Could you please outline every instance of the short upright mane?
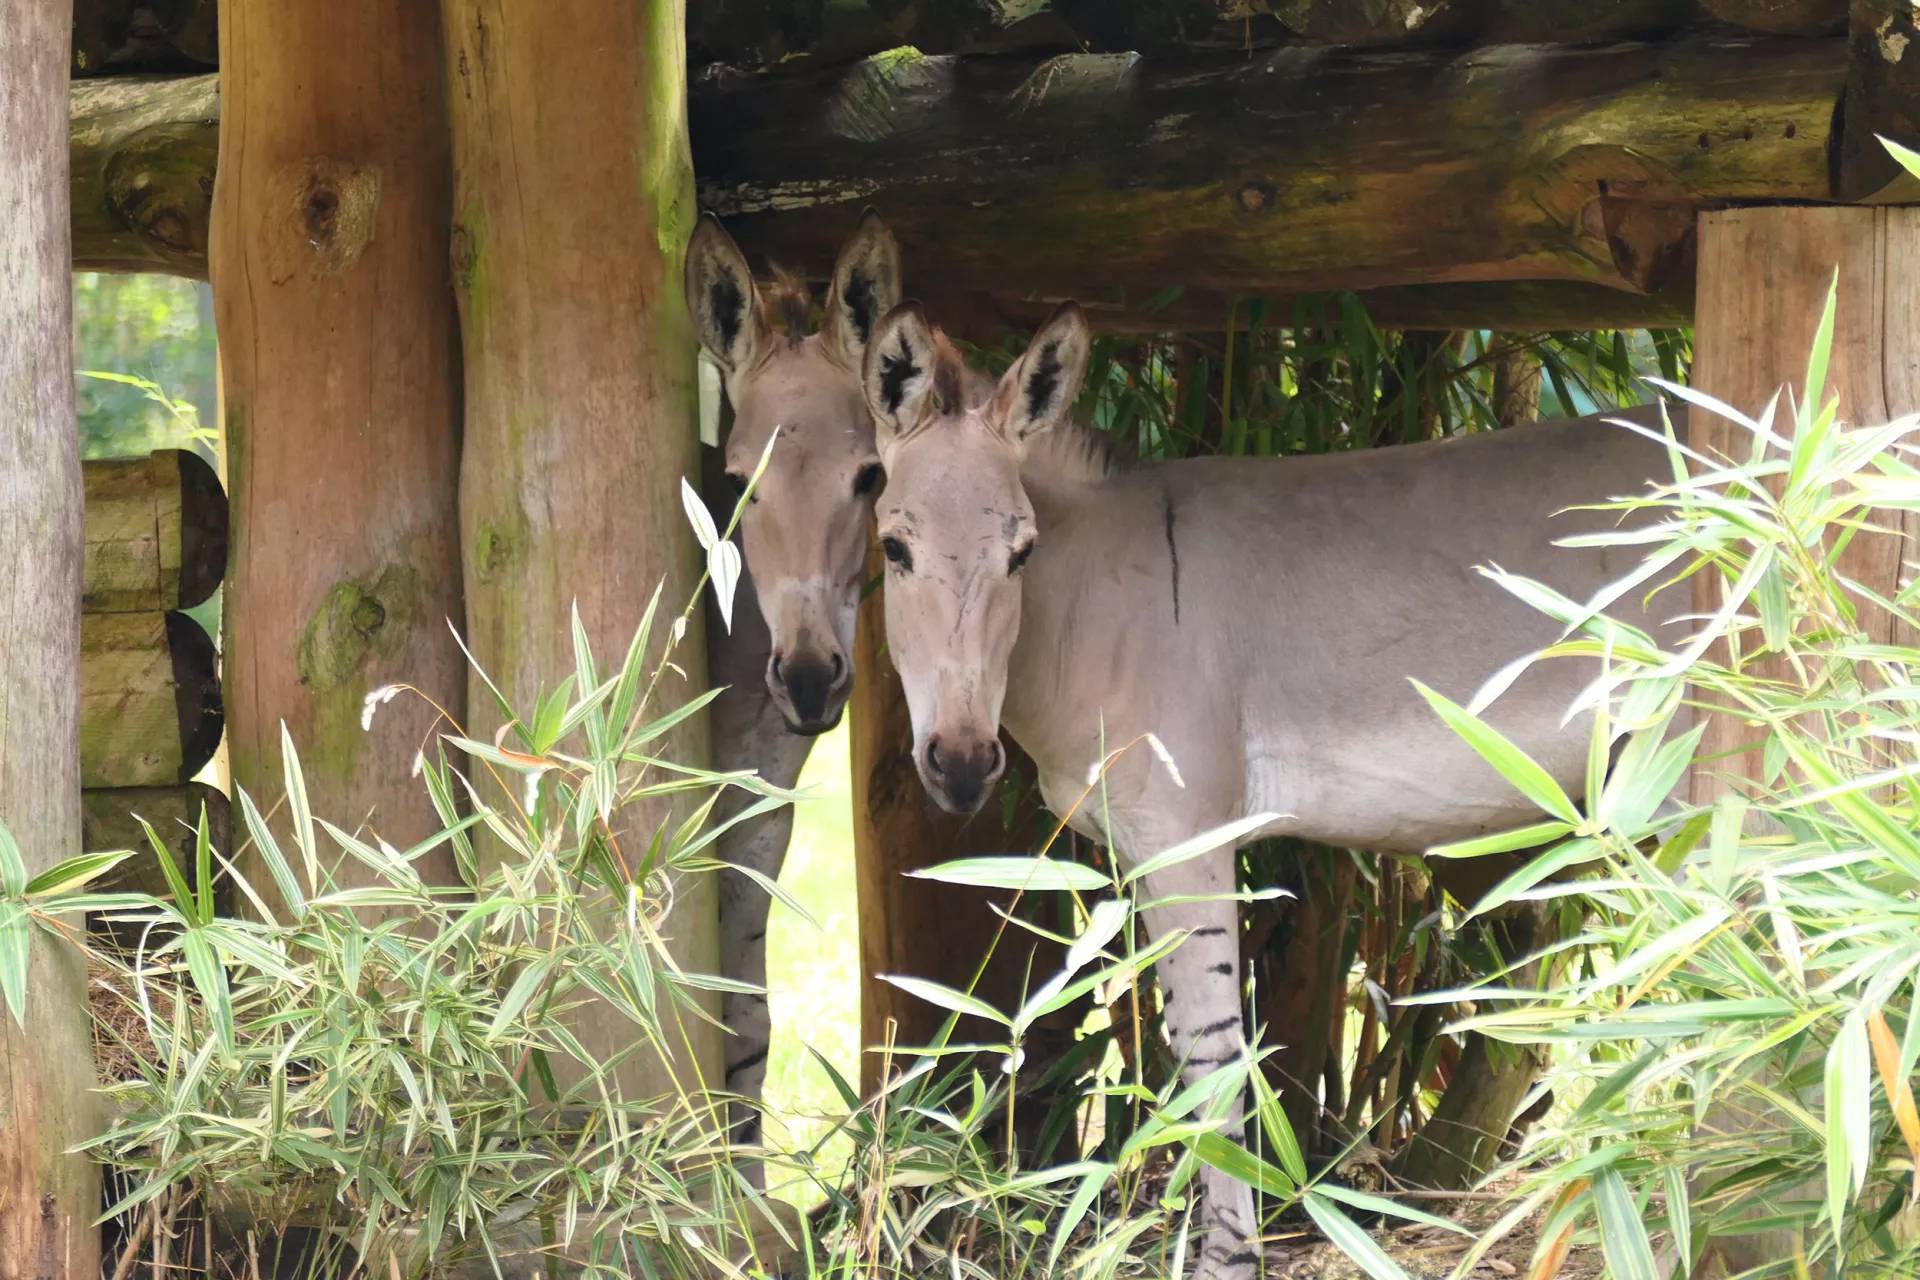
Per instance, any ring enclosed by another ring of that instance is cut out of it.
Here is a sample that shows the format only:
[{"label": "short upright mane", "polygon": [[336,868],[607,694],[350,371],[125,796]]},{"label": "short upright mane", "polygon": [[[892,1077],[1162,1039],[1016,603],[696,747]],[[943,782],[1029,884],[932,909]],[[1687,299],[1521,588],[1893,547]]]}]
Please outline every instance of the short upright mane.
[{"label": "short upright mane", "polygon": [[803,277],[774,265],[771,269],[771,281],[761,291],[763,313],[770,327],[782,333],[789,346],[798,346],[808,335],[812,305],[812,290]]},{"label": "short upright mane", "polygon": [[[1128,471],[1132,465],[1110,435],[1075,416],[1034,440],[1026,465],[1039,467],[1064,479],[1079,481],[1099,480]],[[933,329],[933,359],[936,395],[943,416],[985,407],[996,391],[996,382],[970,367],[942,329]]]}]

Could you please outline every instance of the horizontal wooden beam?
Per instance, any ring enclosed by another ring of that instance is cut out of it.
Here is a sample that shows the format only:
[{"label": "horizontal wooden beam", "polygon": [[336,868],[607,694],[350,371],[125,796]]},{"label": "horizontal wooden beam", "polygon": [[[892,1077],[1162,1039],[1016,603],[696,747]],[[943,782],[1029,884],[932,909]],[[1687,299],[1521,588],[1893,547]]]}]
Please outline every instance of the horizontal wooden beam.
[{"label": "horizontal wooden beam", "polygon": [[94,886],[101,889],[132,889],[164,897],[170,891],[141,825],[141,818],[151,825],[190,879],[194,873],[195,830],[204,806],[213,847],[223,854],[231,854],[231,808],[226,794],[201,782],[176,786],[91,789],[82,791],[82,845],[84,852],[134,851],[134,855]]},{"label": "horizontal wooden beam", "polygon": [[[1309,50],[1169,59],[1109,56],[871,59],[841,70],[705,77],[692,92],[694,144],[702,198],[750,252],[822,277],[862,205],[876,204],[902,237],[913,293],[1025,326],[1051,298],[1078,296],[1112,329],[1217,328],[1229,299],[1355,288],[1384,327],[1635,327],[1685,324],[1691,305],[1691,229],[1697,211],[1737,204],[1830,200],[1828,147],[1848,68],[1844,37],[1695,39],[1591,48],[1503,46],[1466,53]],[[218,86],[210,76],[75,85],[75,267],[164,270],[201,276],[217,138]],[[1146,306],[1171,285],[1186,291],[1172,308]]]},{"label": "horizontal wooden beam", "polygon": [[228,504],[216,473],[203,459],[190,451],[162,450],[145,457],[92,460],[83,463],[86,510],[86,542],[82,612],[121,613],[191,608],[207,600],[225,577],[228,535]]},{"label": "horizontal wooden beam", "polygon": [[1169,60],[1091,54],[1048,59],[890,57],[827,73],[709,79],[692,93],[693,144],[702,200],[749,251],[821,275],[864,204],[880,208],[902,241],[911,289],[1148,297],[1169,284],[1244,294],[1551,280],[1656,295],[1685,283],[1696,211],[1737,203],[1829,200],[1828,141],[1848,62],[1844,38],[1739,38],[1581,48],[1513,46],[1457,54],[1285,50],[1267,56]]},{"label": "horizontal wooden beam", "polygon": [[219,100],[217,75],[183,77],[116,77],[74,81],[70,93],[70,155],[75,270],[146,271],[205,278],[209,220],[218,144]]},{"label": "horizontal wooden beam", "polygon": [[81,779],[83,788],[177,786],[190,780],[211,759],[225,725],[214,643],[196,621],[181,612],[155,612],[82,615],[81,633]]}]

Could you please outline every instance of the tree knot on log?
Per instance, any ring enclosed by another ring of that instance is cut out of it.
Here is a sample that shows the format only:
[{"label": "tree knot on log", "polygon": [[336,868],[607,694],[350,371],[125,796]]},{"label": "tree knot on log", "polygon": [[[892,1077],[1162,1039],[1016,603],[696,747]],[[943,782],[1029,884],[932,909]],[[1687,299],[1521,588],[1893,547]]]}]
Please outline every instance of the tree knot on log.
[{"label": "tree knot on log", "polygon": [[417,573],[408,566],[392,566],[371,587],[350,581],[335,584],[327,593],[305,629],[298,648],[298,665],[301,681],[317,694],[345,685],[369,655],[383,659],[398,656],[409,630],[410,603],[418,592]]},{"label": "tree knot on log", "polygon": [[313,279],[345,273],[353,267],[375,234],[381,182],[378,165],[356,166],[326,157],[309,157],[278,172],[272,180],[277,190],[267,207],[281,211],[271,218],[266,237],[269,278],[278,285],[302,273]]}]

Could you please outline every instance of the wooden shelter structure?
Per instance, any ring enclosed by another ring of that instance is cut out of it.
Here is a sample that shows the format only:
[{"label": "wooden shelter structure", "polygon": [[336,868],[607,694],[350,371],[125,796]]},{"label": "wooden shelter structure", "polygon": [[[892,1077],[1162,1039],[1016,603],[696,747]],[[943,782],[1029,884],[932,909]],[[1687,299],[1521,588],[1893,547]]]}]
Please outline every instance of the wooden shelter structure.
[{"label": "wooden shelter structure", "polygon": [[[679,254],[697,207],[717,211],[746,250],[822,279],[861,205],[877,205],[901,238],[911,293],[973,335],[1028,324],[1071,295],[1109,329],[1219,328],[1236,298],[1355,289],[1384,328],[1696,327],[1696,384],[1739,405],[1760,401],[1804,352],[1827,280],[1842,271],[1836,374],[1844,412],[1870,417],[1920,409],[1920,211],[1876,135],[1920,146],[1920,55],[1912,6],[1880,0],[720,0],[632,0],[0,0],[0,405],[7,418],[0,549],[16,584],[0,626],[0,807],[34,870],[80,847],[81,759],[79,721],[89,629],[79,619],[82,489],[63,384],[66,304],[58,268],[212,275],[221,331],[231,499],[224,718],[237,782],[271,795],[283,720],[304,748],[317,811],[377,815],[397,844],[431,821],[405,760],[434,722],[428,710],[377,740],[356,731],[365,693],[404,680],[484,735],[494,727],[441,620],[454,617],[504,688],[522,698],[571,670],[566,590],[602,649],[623,643],[656,580],[683,596],[695,566],[675,487],[696,471],[693,341],[678,290]],[[855,729],[866,1042],[925,1034],[926,1012],[871,977],[884,969],[965,982],[991,915],[898,872],[1004,839],[939,817],[902,768],[905,717],[866,624]],[[41,1045],[85,1046],[77,976],[51,969],[32,1028],[0,1025],[0,1275],[88,1275],[92,1186],[62,1150],[87,1117],[82,1073],[52,1068]],[[711,903],[688,901],[681,934],[697,951]],[[171,643],[148,609],[137,645],[148,656]],[[1898,558],[1860,566],[1862,581],[1890,589]],[[698,760],[705,730],[689,720],[676,750]],[[179,785],[142,772],[115,785]]]}]

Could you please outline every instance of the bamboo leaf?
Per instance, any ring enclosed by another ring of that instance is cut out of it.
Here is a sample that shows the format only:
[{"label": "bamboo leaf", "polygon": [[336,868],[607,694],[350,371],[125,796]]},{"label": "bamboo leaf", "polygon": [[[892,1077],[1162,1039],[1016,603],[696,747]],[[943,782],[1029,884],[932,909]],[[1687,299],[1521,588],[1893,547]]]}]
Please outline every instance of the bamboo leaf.
[{"label": "bamboo leaf", "polygon": [[1110,877],[1082,864],[1037,857],[985,856],[948,861],[932,867],[906,873],[913,877],[972,887],[1043,891],[1094,891],[1110,888],[1112,884]]},{"label": "bamboo leaf", "polygon": [[1010,1025],[1011,1020],[987,1003],[966,993],[930,981],[906,976],[881,974],[881,979],[927,1002],[948,1010],[982,1017],[1003,1025]]},{"label": "bamboo leaf", "polygon": [[27,991],[31,952],[30,922],[26,908],[18,902],[0,900],[0,990],[17,1025],[24,1031]]},{"label": "bamboo leaf", "polygon": [[1637,1202],[1616,1167],[1609,1165],[1594,1175],[1593,1190],[1603,1251],[1611,1280],[1659,1280],[1650,1241]]},{"label": "bamboo leaf", "polygon": [[1414,686],[1447,724],[1535,805],[1555,817],[1576,826],[1580,821],[1580,815],[1561,787],[1548,773],[1501,734],[1445,697],[1414,679]]},{"label": "bamboo leaf", "polygon": [[1182,841],[1168,849],[1137,863],[1125,874],[1124,883],[1138,882],[1149,876],[1225,847],[1231,849],[1247,836],[1279,819],[1282,815],[1262,812],[1227,823]]},{"label": "bamboo leaf", "polygon": [[1901,1070],[1901,1052],[1883,1012],[1876,1009],[1867,1020],[1875,1062],[1890,1103],[1890,1108],[1916,1166],[1920,1170],[1920,1110],[1916,1110],[1915,1099],[1906,1074]]},{"label": "bamboo leaf", "polygon": [[29,880],[20,896],[30,899],[71,892],[87,884],[133,855],[130,850],[82,854],[64,861]]},{"label": "bamboo leaf", "polygon": [[1384,1252],[1378,1244],[1332,1203],[1314,1190],[1303,1194],[1302,1204],[1324,1235],[1351,1260],[1375,1280],[1410,1280],[1406,1272]]},{"label": "bamboo leaf", "polygon": [[1292,1180],[1279,1168],[1259,1158],[1244,1147],[1215,1131],[1208,1130],[1195,1135],[1188,1144],[1201,1161],[1266,1195],[1284,1200],[1291,1199],[1296,1189]]},{"label": "bamboo leaf", "polygon": [[15,838],[4,822],[0,822],[0,892],[11,899],[24,896],[29,880],[26,866]]}]

